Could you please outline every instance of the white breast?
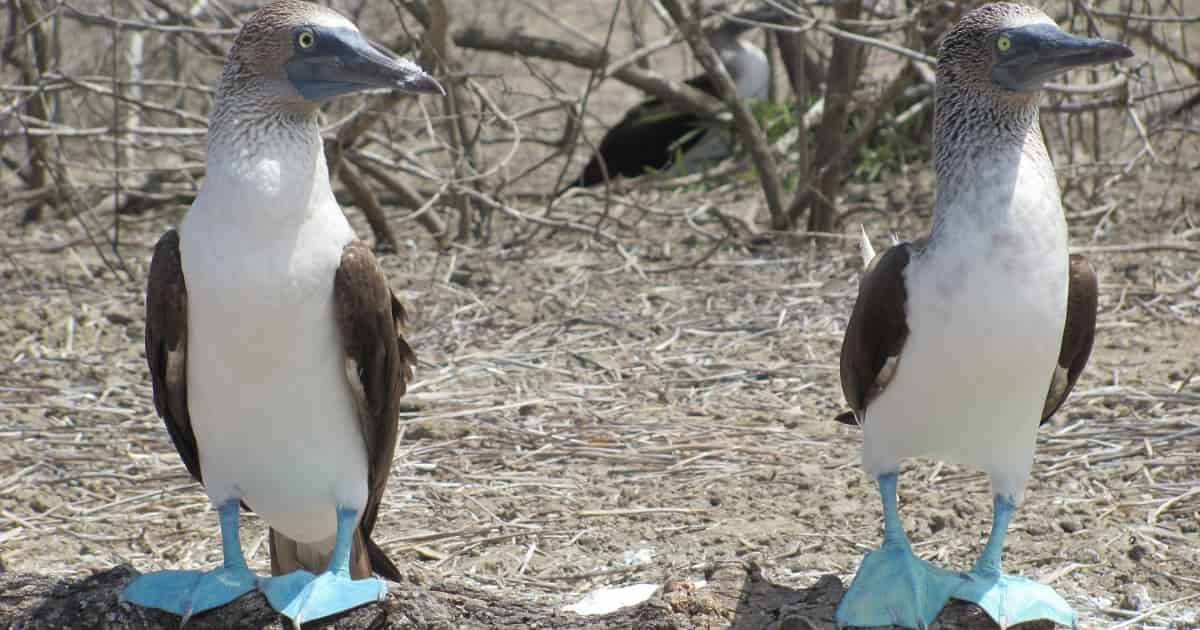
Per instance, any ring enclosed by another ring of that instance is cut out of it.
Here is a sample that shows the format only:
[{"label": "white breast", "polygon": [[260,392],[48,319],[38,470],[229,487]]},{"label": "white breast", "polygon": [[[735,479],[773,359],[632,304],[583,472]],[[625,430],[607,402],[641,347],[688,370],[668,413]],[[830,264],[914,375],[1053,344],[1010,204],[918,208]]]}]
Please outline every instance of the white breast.
[{"label": "white breast", "polygon": [[975,190],[979,209],[1011,192],[1011,201],[984,212],[955,212],[933,246],[910,262],[906,275],[909,334],[893,381],[868,408],[865,426],[864,467],[875,474],[894,470],[901,458],[931,456],[979,467],[992,476],[994,490],[1019,501],[1030,470],[1040,415],[1060,348],[1065,317],[1068,273],[1066,226],[1057,196],[1038,195],[1043,177],[1023,161],[1012,188],[1013,177],[980,177],[980,182],[1009,182],[1001,192],[986,184]]},{"label": "white breast", "polygon": [[361,508],[366,502],[366,452],[343,368],[342,345],[334,320],[333,283],[342,250],[354,235],[329,191],[323,156],[295,153],[304,147],[279,146],[236,168],[215,167],[210,145],[210,172],[202,191],[180,228],[182,261],[189,297],[188,395],[206,491],[215,502],[240,497],[273,527],[296,540],[310,542],[330,537],[336,529],[335,513],[338,506]]},{"label": "white breast", "polygon": [[[755,46],[739,41],[736,53],[727,62],[727,69],[735,80],[736,91],[740,99],[762,99],[767,97],[769,78],[769,64],[764,52]],[[680,173],[692,172],[730,156],[733,148],[732,130],[714,125],[714,128],[707,130],[701,140],[683,153],[681,163],[673,168]]]}]

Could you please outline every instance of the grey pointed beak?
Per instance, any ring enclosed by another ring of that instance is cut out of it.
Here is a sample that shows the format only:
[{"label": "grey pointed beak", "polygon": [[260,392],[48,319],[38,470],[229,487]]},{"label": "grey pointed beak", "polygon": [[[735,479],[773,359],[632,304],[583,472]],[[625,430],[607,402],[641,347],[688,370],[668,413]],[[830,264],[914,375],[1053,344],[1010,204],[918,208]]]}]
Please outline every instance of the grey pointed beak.
[{"label": "grey pointed beak", "polygon": [[1011,45],[1008,51],[998,52],[999,58],[991,71],[993,83],[1010,90],[1025,91],[1040,89],[1047,80],[1073,67],[1100,65],[1132,57],[1135,51],[1121,43],[1104,39],[1079,37],[1065,32],[1051,24],[1035,24],[1006,31],[1001,35],[1009,38]]},{"label": "grey pointed beak", "polygon": [[437,81],[411,61],[386,55],[373,47],[357,31],[341,28],[319,28],[312,28],[317,41],[310,51],[296,50],[286,66],[286,76],[299,93],[309,100],[322,100],[358,91],[377,88],[395,89],[407,92],[445,94]]}]

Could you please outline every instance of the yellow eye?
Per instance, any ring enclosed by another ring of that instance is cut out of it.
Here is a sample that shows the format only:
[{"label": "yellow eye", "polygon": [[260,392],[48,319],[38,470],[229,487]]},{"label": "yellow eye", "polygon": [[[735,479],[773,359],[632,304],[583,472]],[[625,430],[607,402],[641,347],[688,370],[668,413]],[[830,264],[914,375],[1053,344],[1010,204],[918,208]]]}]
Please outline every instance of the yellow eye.
[{"label": "yellow eye", "polygon": [[996,41],[996,45],[998,49],[1002,52],[1007,52],[1012,47],[1012,43],[1010,39],[1006,36],[1001,35]]},{"label": "yellow eye", "polygon": [[315,44],[315,37],[313,33],[309,31],[301,31],[298,35],[296,40],[299,47],[303,49],[307,49],[312,48]]}]

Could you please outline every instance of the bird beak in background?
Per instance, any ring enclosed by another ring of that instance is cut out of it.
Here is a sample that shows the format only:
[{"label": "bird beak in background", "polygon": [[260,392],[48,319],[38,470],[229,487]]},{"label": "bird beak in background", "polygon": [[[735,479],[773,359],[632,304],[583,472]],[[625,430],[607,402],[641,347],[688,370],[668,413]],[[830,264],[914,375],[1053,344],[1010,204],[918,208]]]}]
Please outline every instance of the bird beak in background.
[{"label": "bird beak in background", "polygon": [[1027,91],[1040,89],[1048,79],[1073,67],[1099,65],[1131,57],[1135,52],[1123,44],[1105,39],[1079,37],[1065,32],[1054,25],[1041,23],[1003,31],[1001,37],[1008,37],[1010,44],[1008,51],[997,51],[998,59],[991,72],[993,82],[1000,86],[1013,91]]},{"label": "bird beak in background", "polygon": [[353,92],[376,88],[389,88],[407,92],[445,94],[439,83],[414,63],[405,59],[389,57],[371,46],[359,32],[343,28],[313,28],[317,43],[311,52],[297,51],[286,65],[287,78],[302,96],[310,100],[322,100]]}]

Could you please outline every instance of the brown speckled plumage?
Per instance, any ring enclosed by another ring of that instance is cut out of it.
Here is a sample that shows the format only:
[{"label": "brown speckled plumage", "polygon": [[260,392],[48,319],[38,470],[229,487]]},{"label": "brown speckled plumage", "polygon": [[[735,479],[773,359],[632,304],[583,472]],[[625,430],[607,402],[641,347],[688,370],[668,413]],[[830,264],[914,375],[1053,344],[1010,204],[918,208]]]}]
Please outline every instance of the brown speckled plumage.
[{"label": "brown speckled plumage", "polygon": [[[983,6],[965,15],[944,37],[938,53],[934,135],[934,164],[938,177],[939,194],[951,192],[955,186],[964,182],[950,174],[959,172],[962,164],[1000,157],[1004,152],[1022,151],[1028,158],[1051,165],[1037,121],[1040,91],[1014,92],[995,85],[991,78],[991,71],[998,59],[994,40],[1002,29],[1051,20],[1038,9],[1017,4],[995,3]],[[1048,183],[1057,190],[1057,183],[1052,181]]]},{"label": "brown speckled plumage", "polygon": [[210,129],[215,132],[229,119],[267,119],[264,124],[281,114],[314,120],[319,104],[303,98],[287,80],[285,66],[293,54],[295,28],[336,13],[331,10],[302,0],[277,0],[260,9],[244,24],[228,54],[218,85]]},{"label": "brown speckled plumage", "polygon": [[277,0],[259,10],[243,25],[227,57],[226,68],[237,67],[241,72],[274,78],[283,78],[283,66],[292,54],[294,28],[317,19],[322,12],[332,11],[311,3],[298,0]]}]

